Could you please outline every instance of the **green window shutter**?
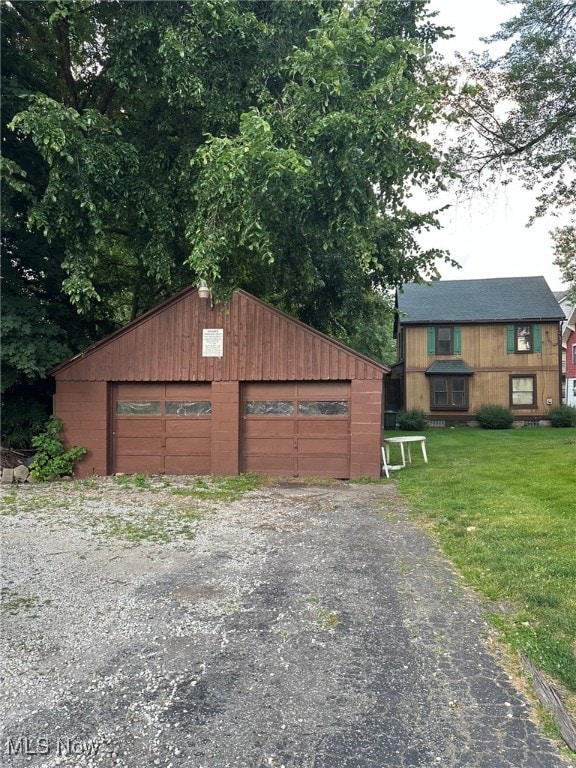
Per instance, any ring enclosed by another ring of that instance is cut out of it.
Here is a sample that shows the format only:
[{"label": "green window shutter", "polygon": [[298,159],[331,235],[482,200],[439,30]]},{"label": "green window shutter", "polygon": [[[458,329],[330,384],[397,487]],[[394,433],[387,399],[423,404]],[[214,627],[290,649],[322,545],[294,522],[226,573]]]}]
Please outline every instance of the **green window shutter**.
[{"label": "green window shutter", "polygon": [[515,352],[515,336],[514,325],[508,325],[506,331],[507,353],[510,354]]},{"label": "green window shutter", "polygon": [[533,344],[535,353],[541,353],[542,349],[542,326],[539,324],[535,324],[533,327]]},{"label": "green window shutter", "polygon": [[430,326],[427,330],[427,351],[428,355],[435,355],[435,328]]},{"label": "green window shutter", "polygon": [[461,328],[457,326],[453,330],[453,351],[456,356],[462,354],[461,339]]}]

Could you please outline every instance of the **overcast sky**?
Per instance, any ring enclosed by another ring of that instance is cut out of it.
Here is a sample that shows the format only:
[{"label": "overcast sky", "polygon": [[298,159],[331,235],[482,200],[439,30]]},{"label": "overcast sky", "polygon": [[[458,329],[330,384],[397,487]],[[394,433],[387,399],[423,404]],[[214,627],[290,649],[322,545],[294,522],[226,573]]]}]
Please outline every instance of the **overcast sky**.
[{"label": "overcast sky", "polygon": [[[515,184],[510,184],[505,188],[488,190],[485,198],[475,199],[471,204],[460,202],[452,195],[445,201],[453,203],[451,210],[441,216],[443,229],[426,237],[425,244],[450,249],[451,256],[463,266],[458,270],[439,263],[442,279],[463,279],[543,275],[552,290],[561,290],[563,286],[558,268],[553,263],[554,256],[549,232],[559,221],[547,216],[528,228],[527,223],[535,204],[535,195]],[[497,0],[431,0],[431,9],[439,11],[437,22],[454,27],[454,38],[439,45],[437,50],[449,57],[456,51],[465,54],[471,50],[480,51],[486,47],[479,39],[497,31],[501,22],[512,15],[516,6],[501,6]]]}]

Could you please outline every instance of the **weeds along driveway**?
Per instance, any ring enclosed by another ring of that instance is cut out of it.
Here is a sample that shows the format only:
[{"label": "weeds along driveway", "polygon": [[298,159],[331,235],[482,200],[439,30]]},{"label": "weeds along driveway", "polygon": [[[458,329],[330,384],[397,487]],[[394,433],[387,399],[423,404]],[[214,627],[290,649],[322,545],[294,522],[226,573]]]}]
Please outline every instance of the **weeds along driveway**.
[{"label": "weeds along driveway", "polygon": [[109,480],[87,487],[76,484],[22,488],[9,492],[3,515],[3,718],[2,760],[12,766],[98,766],[214,768],[400,768],[418,766],[502,768],[554,768],[565,764],[553,746],[540,735],[530,719],[528,707],[488,651],[489,635],[475,599],[464,589],[428,537],[408,521],[391,484],[280,484],[251,491],[238,500],[203,506],[183,488],[121,488]]}]

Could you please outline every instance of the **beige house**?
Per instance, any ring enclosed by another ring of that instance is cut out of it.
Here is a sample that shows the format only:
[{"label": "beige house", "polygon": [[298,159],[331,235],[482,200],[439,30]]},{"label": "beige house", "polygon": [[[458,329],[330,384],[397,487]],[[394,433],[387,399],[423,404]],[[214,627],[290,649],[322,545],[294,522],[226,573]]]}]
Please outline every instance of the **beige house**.
[{"label": "beige house", "polygon": [[397,293],[397,313],[395,330],[398,346],[398,363],[393,367],[392,378],[398,382],[399,398],[402,409],[422,409],[431,422],[441,424],[469,423],[482,405],[497,404],[511,409],[517,421],[531,423],[546,417],[549,408],[561,403],[561,323],[563,315],[556,299],[543,277],[520,277],[436,282],[429,284],[409,284]]}]

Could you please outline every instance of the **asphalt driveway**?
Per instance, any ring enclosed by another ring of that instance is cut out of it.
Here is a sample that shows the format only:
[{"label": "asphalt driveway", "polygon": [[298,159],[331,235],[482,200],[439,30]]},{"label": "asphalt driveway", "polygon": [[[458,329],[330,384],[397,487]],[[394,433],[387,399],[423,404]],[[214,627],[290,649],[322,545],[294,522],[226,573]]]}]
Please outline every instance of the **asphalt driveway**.
[{"label": "asphalt driveway", "polygon": [[[112,500],[105,488],[87,494],[64,487],[51,494],[37,488],[20,489],[10,511],[2,517],[4,582],[2,698],[5,706],[2,759],[10,766],[125,766],[131,768],[406,768],[414,766],[462,768],[556,768],[566,764],[553,745],[540,734],[530,718],[530,709],[490,652],[490,636],[477,601],[463,586],[429,538],[410,523],[390,484],[311,485],[288,483],[251,492],[237,501],[216,506],[190,530],[176,529],[165,540],[129,544],[102,532],[98,522],[113,503],[139,514],[150,502],[161,506],[161,494],[152,500],[133,489],[128,500]],[[34,512],[46,492],[43,514]]]}]

